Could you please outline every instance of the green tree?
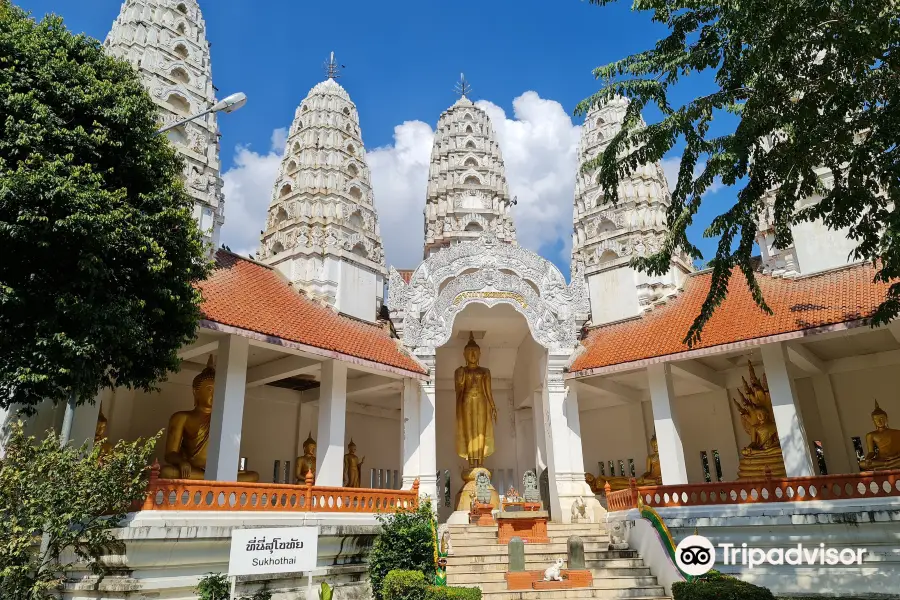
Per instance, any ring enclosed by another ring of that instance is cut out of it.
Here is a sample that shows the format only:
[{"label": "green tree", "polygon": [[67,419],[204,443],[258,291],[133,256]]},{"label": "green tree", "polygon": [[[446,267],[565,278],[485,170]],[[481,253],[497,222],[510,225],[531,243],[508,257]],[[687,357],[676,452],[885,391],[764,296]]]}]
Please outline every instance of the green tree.
[{"label": "green tree", "polygon": [[191,215],[191,203],[181,180],[182,162],[164,137],[157,135],[157,110],[132,67],[105,54],[98,40],[68,32],[59,17],[50,16],[38,23],[8,1],[0,0],[0,245],[4,257],[0,264],[0,407],[21,403],[28,413],[39,400],[93,399],[100,387],[116,385],[148,390],[169,371],[178,369],[177,349],[194,337],[199,314],[199,293],[194,284],[207,276],[209,265],[200,233]]},{"label": "green tree", "polygon": [[373,595],[377,599],[382,599],[382,588],[386,575],[393,570],[404,570],[419,571],[425,574],[425,581],[433,582],[435,573],[435,558],[434,535],[435,518],[430,500],[423,497],[416,509],[375,515],[381,526],[381,531],[374,541],[369,557],[368,572]]},{"label": "green tree", "polygon": [[24,435],[21,421],[11,425],[0,472],[0,596],[5,600],[38,600],[52,597],[74,564],[85,565],[91,572],[102,577],[109,571],[101,559],[118,545],[112,528],[118,526],[134,502],[143,500],[147,483],[148,465],[156,439],[120,442],[108,453],[102,455],[99,445],[90,452],[70,446],[61,447],[56,434],[50,433],[42,442]]},{"label": "green tree", "polygon": [[[718,177],[725,185],[740,185],[735,204],[715,218],[703,235],[719,238],[708,297],[684,340],[690,345],[698,340],[703,326],[724,298],[734,268],[743,272],[759,307],[770,313],[756,281],[751,261],[758,216],[771,197],[778,248],[792,244],[791,223],[820,219],[831,229],[849,228],[849,237],[858,243],[853,257],[872,261],[878,267],[877,280],[891,283],[900,276],[900,137],[900,114],[897,103],[900,92],[900,22],[896,0],[633,0],[633,10],[649,11],[654,21],[667,25],[669,34],[648,49],[594,70],[605,87],[576,107],[578,115],[619,93],[631,100],[622,131],[615,136],[602,156],[584,166],[587,173],[600,168],[600,181],[608,198],[617,200],[617,181],[645,163],[658,160],[680,141],[684,143],[679,174],[668,213],[670,231],[660,252],[634,261],[636,267],[652,274],[666,273],[673,250],[680,248],[697,260],[703,256],[685,235],[705,192]],[[713,90],[678,107],[670,104],[670,92],[684,77],[699,71],[714,71]],[[892,283],[887,297],[875,314],[872,324],[883,324],[900,312],[900,283]],[[712,135],[709,129],[715,117],[727,111],[738,117],[736,128],[726,134]],[[640,128],[640,111],[653,104],[663,113],[659,122]],[[822,166],[831,170],[835,183],[826,187],[816,173]],[[818,193],[822,201],[799,209],[798,201]],[[592,4],[607,5],[617,0],[590,0]]]}]

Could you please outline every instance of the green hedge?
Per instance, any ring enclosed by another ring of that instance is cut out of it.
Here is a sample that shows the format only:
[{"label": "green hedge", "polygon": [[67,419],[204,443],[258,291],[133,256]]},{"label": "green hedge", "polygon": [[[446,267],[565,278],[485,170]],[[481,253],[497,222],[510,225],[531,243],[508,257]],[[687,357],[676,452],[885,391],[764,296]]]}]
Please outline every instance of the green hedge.
[{"label": "green hedge", "polygon": [[421,571],[403,570],[392,570],[387,573],[384,579],[382,590],[382,597],[386,600],[424,600],[426,588],[425,575]]},{"label": "green hedge", "polygon": [[766,588],[754,585],[717,572],[712,572],[700,579],[689,582],[677,582],[672,585],[672,589],[674,600],[775,600],[773,594]]},{"label": "green hedge", "polygon": [[473,587],[445,587],[429,586],[426,591],[425,600],[481,600],[482,596],[481,588]]}]

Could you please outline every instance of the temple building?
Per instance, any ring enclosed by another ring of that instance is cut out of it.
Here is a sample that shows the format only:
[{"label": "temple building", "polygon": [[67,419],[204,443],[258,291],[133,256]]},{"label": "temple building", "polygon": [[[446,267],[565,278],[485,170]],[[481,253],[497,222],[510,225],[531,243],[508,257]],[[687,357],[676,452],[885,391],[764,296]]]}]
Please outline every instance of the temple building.
[{"label": "temple building", "polygon": [[[92,441],[99,430],[114,442],[162,433],[146,502],[122,527],[124,569],[98,583],[89,573],[67,583],[65,598],[190,598],[200,575],[226,571],[231,528],[300,525],[320,526],[318,580],[337,585],[337,598],[366,598],[365,559],[376,528],[375,515],[430,498],[443,530],[459,541],[447,572],[449,584],[478,583],[486,600],[508,599],[502,523],[471,532],[485,521],[503,520],[509,506],[536,506],[547,527],[526,544],[527,564],[545,569],[569,535],[584,535],[591,593],[577,597],[666,598],[680,574],[641,517],[650,506],[678,540],[698,530],[709,539],[774,547],[841,545],[868,551],[862,567],[715,566],[783,594],[858,596],[895,593],[900,567],[900,430],[891,429],[889,418],[900,419],[900,324],[871,328],[867,321],[887,293],[870,264],[853,261],[848,237],[816,223],[793,226],[794,244],[783,251],[773,248],[770,214],[760,214],[758,281],[772,315],[758,309],[740,275],[692,348],[683,341],[708,292],[711,276],[677,253],[668,272],[654,277],[633,270],[629,260],[660,248],[671,194],[659,164],[644,165],[622,183],[615,206],[602,195],[596,173],[575,172],[571,277],[516,241],[515,208],[492,123],[463,80],[458,100],[439,116],[424,195],[424,257],[407,257],[415,269],[386,268],[358,110],[341,84],[333,55],[324,80],[313,87],[295,111],[262,230],[257,261],[219,249],[213,274],[201,284],[203,316],[194,342],[181,349],[182,367],[153,393],[108,389],[76,410],[71,439]],[[127,0],[109,38],[109,51],[132,61],[159,102],[165,120],[214,102],[203,22],[195,0]],[[185,156],[189,183],[194,169],[210,185],[192,192],[215,237],[222,220],[216,123],[212,116],[172,137]],[[616,99],[589,112],[582,130],[580,162],[598,156],[621,125],[627,100]],[[269,578],[277,599],[304,596],[305,579],[295,573]],[[45,406],[27,425],[36,434],[62,423],[62,407]],[[239,582],[247,596],[260,581]],[[602,565],[621,559],[616,575]],[[494,568],[467,570],[467,560]]]}]

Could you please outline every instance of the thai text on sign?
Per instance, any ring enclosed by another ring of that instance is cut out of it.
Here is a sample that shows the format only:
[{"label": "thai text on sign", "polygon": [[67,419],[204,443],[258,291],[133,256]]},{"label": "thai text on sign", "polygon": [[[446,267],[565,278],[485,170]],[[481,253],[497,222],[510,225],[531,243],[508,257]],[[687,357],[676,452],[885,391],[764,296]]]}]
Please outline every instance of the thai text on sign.
[{"label": "thai text on sign", "polygon": [[316,567],[318,540],[318,527],[287,527],[285,528],[251,529],[233,529],[228,575],[232,576],[313,571]]}]

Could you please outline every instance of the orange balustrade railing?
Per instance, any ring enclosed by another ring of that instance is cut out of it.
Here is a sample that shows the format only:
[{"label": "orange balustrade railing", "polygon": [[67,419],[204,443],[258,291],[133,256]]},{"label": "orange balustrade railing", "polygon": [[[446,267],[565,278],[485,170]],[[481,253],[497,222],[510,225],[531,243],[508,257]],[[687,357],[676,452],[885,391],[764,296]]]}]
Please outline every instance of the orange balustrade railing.
[{"label": "orange balustrade railing", "polygon": [[307,476],[305,485],[227,482],[166,479],[159,479],[159,467],[156,463],[152,469],[145,500],[136,510],[193,511],[236,511],[362,513],[395,512],[401,509],[416,509],[419,499],[419,481],[415,481],[411,490],[397,490],[320,487],[314,486],[311,475]]},{"label": "orange balustrade railing", "polygon": [[639,496],[644,505],[655,507],[696,506],[731,504],[777,503],[872,498],[900,497],[900,470],[806,477],[782,478],[765,478],[742,481],[679,485],[637,487],[633,479],[630,488],[606,494],[608,511],[626,510],[637,507]]}]

